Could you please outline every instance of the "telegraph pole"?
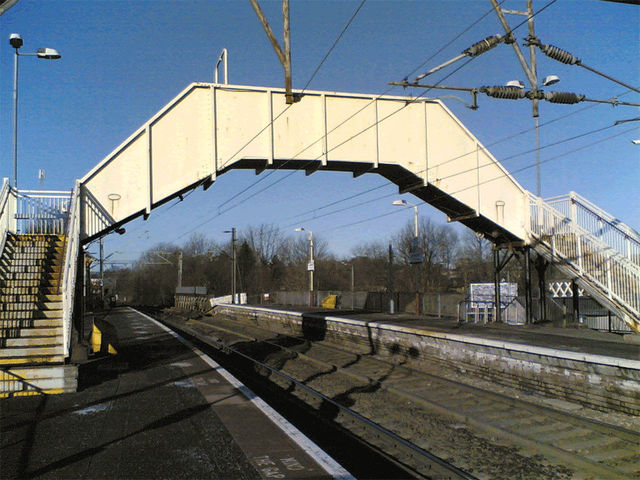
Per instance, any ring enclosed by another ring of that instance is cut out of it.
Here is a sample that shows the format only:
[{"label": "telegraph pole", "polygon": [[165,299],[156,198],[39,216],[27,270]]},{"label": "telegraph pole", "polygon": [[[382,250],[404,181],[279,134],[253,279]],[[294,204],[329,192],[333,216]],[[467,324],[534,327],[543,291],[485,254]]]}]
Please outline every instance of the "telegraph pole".
[{"label": "telegraph pole", "polygon": [[389,292],[390,296],[389,305],[389,314],[395,314],[394,301],[394,292],[393,257],[393,251],[392,244],[389,244],[388,253],[388,259],[389,273],[388,271],[389,279]]},{"label": "telegraph pole", "polygon": [[235,305],[236,301],[237,271],[237,266],[236,243],[236,230],[234,226],[231,230],[232,238],[232,303]]},{"label": "telegraph pole", "polygon": [[183,254],[181,250],[178,255],[178,273],[177,284],[178,288],[181,288],[182,286],[183,263]]},{"label": "telegraph pole", "polygon": [[[101,288],[101,292],[100,299],[104,307],[104,295],[105,291],[104,284],[104,246],[103,237],[100,237],[99,244],[99,254],[100,260],[99,267],[100,265]],[[90,276],[89,281],[90,283]]]}]

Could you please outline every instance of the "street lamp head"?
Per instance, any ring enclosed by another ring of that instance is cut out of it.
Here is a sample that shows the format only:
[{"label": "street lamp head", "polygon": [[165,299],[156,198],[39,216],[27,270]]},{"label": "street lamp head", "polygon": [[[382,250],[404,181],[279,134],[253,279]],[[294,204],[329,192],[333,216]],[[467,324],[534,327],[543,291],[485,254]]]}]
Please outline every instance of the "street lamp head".
[{"label": "street lamp head", "polygon": [[22,48],[23,42],[22,36],[16,33],[11,33],[10,36],[9,41],[12,47],[16,49]]},{"label": "street lamp head", "polygon": [[521,89],[524,89],[524,82],[523,82],[519,80],[510,80],[504,85],[508,87],[513,87]]},{"label": "street lamp head", "polygon": [[296,230],[294,231],[298,232],[302,232],[307,231],[302,227],[298,227],[294,229]]},{"label": "street lamp head", "polygon": [[640,139],[635,139],[630,142],[635,145],[640,145]]},{"label": "street lamp head", "polygon": [[548,86],[553,85],[559,82],[560,80],[558,76],[556,75],[549,75],[544,78],[544,79],[542,83],[543,86]]},{"label": "street lamp head", "polygon": [[52,48],[44,47],[46,48],[38,48],[36,55],[38,58],[45,59],[59,59],[62,57],[61,56],[58,52],[58,51]]},{"label": "street lamp head", "polygon": [[402,199],[398,199],[400,200],[394,200],[392,204],[396,206],[407,206],[407,204],[406,200]]}]

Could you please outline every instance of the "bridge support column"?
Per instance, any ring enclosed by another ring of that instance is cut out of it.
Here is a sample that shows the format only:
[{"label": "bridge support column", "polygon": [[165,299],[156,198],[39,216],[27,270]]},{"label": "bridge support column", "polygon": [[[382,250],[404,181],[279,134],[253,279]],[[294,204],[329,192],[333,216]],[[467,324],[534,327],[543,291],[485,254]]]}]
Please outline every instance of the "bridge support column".
[{"label": "bridge support column", "polygon": [[573,279],[571,283],[572,295],[572,319],[574,323],[579,323],[579,316],[580,312],[579,305],[579,289],[577,283]]},{"label": "bridge support column", "polygon": [[532,288],[531,269],[530,248],[526,247],[523,252],[524,258],[525,291],[525,300],[526,322],[528,324],[533,324],[532,299]]},{"label": "bridge support column", "polygon": [[546,271],[549,264],[542,256],[538,255],[535,262],[535,265],[538,276],[538,280],[540,315],[540,320],[545,320],[547,316],[547,312]]},{"label": "bridge support column", "polygon": [[494,262],[494,290],[495,300],[494,304],[495,312],[495,316],[494,321],[501,323],[502,319],[501,310],[500,281],[500,264],[499,251],[496,247],[493,252]]},{"label": "bridge support column", "polygon": [[508,251],[500,260],[500,249],[496,246],[493,251],[494,255],[494,294],[495,316],[494,321],[498,322],[502,322],[501,301],[500,282],[501,284],[501,272],[507,265],[514,256],[514,251]]}]

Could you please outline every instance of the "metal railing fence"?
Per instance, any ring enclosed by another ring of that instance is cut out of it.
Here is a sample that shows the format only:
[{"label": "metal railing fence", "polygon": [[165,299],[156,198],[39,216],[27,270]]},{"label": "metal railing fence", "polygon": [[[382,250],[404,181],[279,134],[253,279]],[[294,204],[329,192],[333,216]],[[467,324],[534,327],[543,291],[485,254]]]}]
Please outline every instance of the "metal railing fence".
[{"label": "metal railing fence", "polygon": [[567,195],[557,196],[544,201],[575,223],[612,248],[619,252],[632,262],[640,267],[640,234],[630,227],[575,192],[571,192]]},{"label": "metal railing fence", "polygon": [[606,297],[620,305],[637,321],[640,316],[640,268],[621,253],[602,241],[558,210],[534,195],[530,194],[530,233],[539,244],[538,246],[546,247],[558,265],[568,265],[582,277],[598,288]]},{"label": "metal railing fence", "polygon": [[71,336],[70,335],[73,315],[75,295],[75,288],[78,264],[78,260],[80,245],[80,230],[81,226],[80,217],[81,201],[80,194],[81,187],[78,181],[71,196],[66,245],[63,269],[62,284],[63,306],[63,322],[65,357],[69,354]]},{"label": "metal railing fence", "polygon": [[16,220],[16,233],[27,234],[65,235],[66,231],[66,222],[68,215],[71,192],[65,191],[53,191],[13,190],[15,194],[16,200],[15,218]]},{"label": "metal railing fence", "polygon": [[2,255],[6,241],[9,232],[12,215],[11,189],[9,185],[9,181],[6,177],[3,181],[2,187],[0,191],[0,255]]},{"label": "metal railing fence", "polygon": [[[459,310],[458,322],[465,323],[486,324],[496,321],[496,303],[493,301],[473,301],[466,299],[459,302]],[[509,302],[501,303],[501,321],[509,325],[524,325],[526,322],[526,313],[524,308],[516,298],[512,298]]]},{"label": "metal railing fence", "polygon": [[78,254],[80,246],[80,187],[78,183],[73,192],[59,191],[49,191],[17,190],[10,187],[8,179],[4,178],[0,193],[0,256],[4,248],[8,234],[51,235],[57,235],[66,236],[65,245],[65,253],[62,276],[62,283],[57,286],[63,297],[63,343],[65,356],[69,355],[71,335],[71,324],[73,313]]}]

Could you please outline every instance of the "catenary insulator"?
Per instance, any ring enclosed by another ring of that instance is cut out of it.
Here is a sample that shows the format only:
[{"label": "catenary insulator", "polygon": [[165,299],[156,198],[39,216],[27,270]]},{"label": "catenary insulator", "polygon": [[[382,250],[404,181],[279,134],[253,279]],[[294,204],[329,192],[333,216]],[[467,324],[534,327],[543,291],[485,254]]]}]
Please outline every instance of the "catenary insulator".
[{"label": "catenary insulator", "polygon": [[572,65],[580,63],[579,59],[570,53],[566,51],[552,45],[540,45],[541,51],[551,58],[558,61],[563,63]]},{"label": "catenary insulator", "polygon": [[525,90],[517,87],[503,86],[492,86],[490,87],[481,87],[479,91],[491,97],[503,99],[511,99],[515,100],[525,98]]},{"label": "catenary insulator", "polygon": [[479,55],[493,48],[501,42],[502,36],[498,34],[488,37],[474,44],[470,47],[462,52],[462,53],[472,57]]},{"label": "catenary insulator", "polygon": [[583,101],[586,95],[577,94],[568,92],[544,92],[544,99],[552,103],[567,104],[573,104]]}]

